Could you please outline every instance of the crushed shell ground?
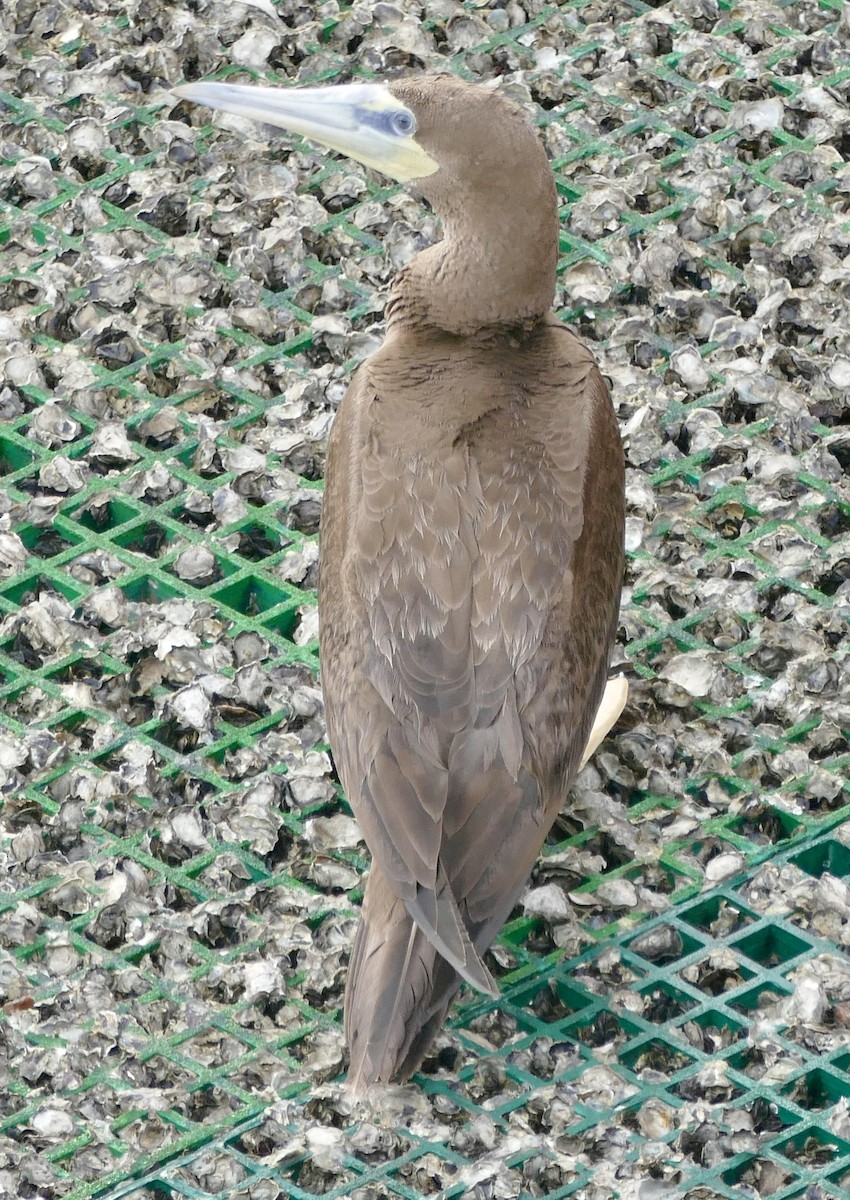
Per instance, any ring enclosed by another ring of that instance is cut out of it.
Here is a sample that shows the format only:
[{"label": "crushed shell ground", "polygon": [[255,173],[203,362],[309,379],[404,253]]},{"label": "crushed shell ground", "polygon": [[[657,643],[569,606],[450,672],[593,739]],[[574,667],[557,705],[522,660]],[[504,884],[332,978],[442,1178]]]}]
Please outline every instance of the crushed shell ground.
[{"label": "crushed shell ground", "polygon": [[[850,605],[850,20],[841,0],[522,3],[325,3],[8,0],[0,7],[0,1065],[0,1194],[18,1198],[355,1196],[576,1197],[583,1200],[845,1195],[850,1177],[850,874],[848,609]],[[627,452],[628,570],[615,660],[632,683],[626,714],[584,772],[491,964],[506,993],[498,1006],[466,994],[415,1085],[356,1104],[343,1092],[342,995],[367,853],[331,769],[317,678],[316,543],[327,432],[353,366],[380,344],[382,308],[391,274],[439,232],[416,198],[347,163],[169,98],[168,85],[209,75],[313,83],[426,69],[495,81],[539,122],[563,203],[557,309],[593,347],[612,386]]]}]

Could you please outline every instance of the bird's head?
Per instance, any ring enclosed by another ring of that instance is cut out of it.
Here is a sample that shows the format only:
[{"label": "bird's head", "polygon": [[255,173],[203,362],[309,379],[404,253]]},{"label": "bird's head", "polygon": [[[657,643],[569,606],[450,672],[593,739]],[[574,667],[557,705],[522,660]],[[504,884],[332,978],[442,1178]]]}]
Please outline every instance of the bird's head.
[{"label": "bird's head", "polygon": [[545,171],[545,156],[538,139],[517,107],[489,87],[470,85],[448,74],[404,78],[388,83],[354,83],[324,87],[280,88],[199,82],[171,89],[176,96],[292,132],[339,152],[403,183],[412,182],[427,199],[470,190],[471,184],[488,191],[509,177],[521,180],[528,165]]},{"label": "bird's head", "polygon": [[176,96],[296,133],[414,187],[443,219],[445,236],[442,250],[417,255],[417,269],[407,273],[407,286],[412,289],[417,271],[427,289],[427,277],[455,278],[455,285],[436,293],[429,290],[418,301],[428,309],[428,319],[453,333],[499,322],[519,323],[547,312],[553,298],[557,252],[557,207],[554,180],[541,141],[519,108],[491,87],[470,85],[450,75],[423,75],[381,83],[359,83],[311,88],[277,88],[199,82],[171,89]]}]

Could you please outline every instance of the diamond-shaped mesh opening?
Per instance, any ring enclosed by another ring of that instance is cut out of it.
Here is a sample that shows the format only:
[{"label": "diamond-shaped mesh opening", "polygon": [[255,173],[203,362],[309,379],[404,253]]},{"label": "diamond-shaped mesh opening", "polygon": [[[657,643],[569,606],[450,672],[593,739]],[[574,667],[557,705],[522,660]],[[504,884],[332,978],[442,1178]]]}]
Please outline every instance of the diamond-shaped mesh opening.
[{"label": "diamond-shaped mesh opening", "polygon": [[680,916],[688,923],[718,938],[730,936],[751,925],[756,918],[744,910],[728,903],[725,897],[715,897],[695,904],[685,909]]},{"label": "diamond-shaped mesh opening", "polygon": [[732,944],[736,951],[743,952],[749,959],[769,968],[776,967],[798,957],[810,948],[810,943],[786,931],[770,927],[763,927],[748,936],[738,939]]},{"label": "diamond-shaped mesh opening", "polygon": [[694,1015],[688,1022],[678,1026],[677,1033],[691,1044],[709,1055],[715,1051],[733,1045],[746,1036],[746,1025],[727,1011],[720,1009],[708,1009]]},{"label": "diamond-shaped mesh opening", "polygon": [[784,1087],[785,1094],[800,1107],[812,1111],[819,1111],[829,1108],[845,1099],[848,1094],[848,1087],[845,1079],[828,1071],[817,1069],[798,1078]]},{"label": "diamond-shaped mesh opening", "polygon": [[792,1162],[810,1167],[819,1167],[824,1166],[850,1153],[850,1144],[832,1136],[829,1132],[814,1126],[795,1133],[792,1137],[779,1142],[776,1148],[781,1154]]},{"label": "diamond-shaped mesh opening", "polygon": [[842,878],[850,873],[850,848],[833,839],[827,839],[793,856],[791,862],[809,874],[818,877],[826,873]]},{"label": "diamond-shaped mesh opening", "polygon": [[730,1001],[731,1007],[737,1012],[753,1018],[765,1015],[771,1011],[776,1010],[789,993],[775,986],[771,982],[748,988],[738,989],[734,997]]},{"label": "diamond-shaped mesh opening", "polygon": [[718,997],[741,988],[744,983],[752,979],[755,973],[752,969],[736,961],[734,957],[723,953],[715,953],[684,968],[681,973],[681,978],[709,997]]},{"label": "diamond-shaped mesh opening", "polygon": [[675,1019],[683,1016],[693,1009],[699,1001],[680,990],[665,983],[660,985],[657,984],[639,993],[643,1000],[641,1015],[643,1019],[657,1025],[666,1025]]},{"label": "diamond-shaped mesh opening", "polygon": [[622,1061],[638,1075],[648,1076],[653,1079],[662,1078],[669,1078],[680,1073],[693,1063],[693,1058],[665,1040],[655,1038],[631,1048],[620,1056]]}]

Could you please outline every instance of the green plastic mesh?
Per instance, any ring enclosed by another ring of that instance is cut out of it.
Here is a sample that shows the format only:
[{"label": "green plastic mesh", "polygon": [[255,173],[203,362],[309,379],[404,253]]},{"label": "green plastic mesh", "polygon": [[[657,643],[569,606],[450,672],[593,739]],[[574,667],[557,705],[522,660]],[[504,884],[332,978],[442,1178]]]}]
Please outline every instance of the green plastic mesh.
[{"label": "green plastic mesh", "polygon": [[[221,701],[205,738],[170,703],[180,680],[139,681],[151,660],[97,619],[90,597],[115,586],[130,624],[162,611],[163,637],[187,629],[200,649],[255,633],[268,643],[270,668],[309,681],[320,665],[309,619],[316,593],[287,579],[280,565],[315,542],[320,480],[308,464],[294,494],[251,502],[227,527],[208,530],[219,490],[245,475],[238,452],[281,392],[329,361],[314,332],[316,298],[329,283],[341,287],[350,328],[367,332],[377,310],[370,281],[385,253],[364,215],[369,204],[392,204],[399,190],[370,181],[351,204],[314,224],[315,238],[361,265],[358,273],[308,252],[297,279],[258,292],[270,325],[262,337],[250,321],[217,323],[215,382],[188,337],[122,341],[122,330],[70,331],[62,311],[98,303],[89,286],[55,298],[39,289],[44,271],[88,253],[114,231],[133,236],[167,281],[191,211],[210,186],[202,165],[185,175],[185,209],[139,201],[134,176],[167,166],[155,126],[170,108],[142,89],[106,108],[110,139],[96,173],[52,171],[53,188],[41,196],[21,184],[15,166],[79,117],[80,96],[47,105],[1,90],[0,288],[4,311],[26,312],[37,373],[18,354],[1,381],[22,401],[0,424],[0,474],[24,556],[5,543],[0,593],[0,761],[16,781],[2,792],[6,877],[0,886],[0,953],[9,1080],[0,1118],[0,1185],[23,1197],[244,1197],[431,1196],[627,1197],[845,1196],[850,1188],[850,1040],[836,1048],[823,1031],[850,1026],[846,947],[812,918],[818,888],[832,888],[842,904],[850,871],[847,723],[824,709],[813,686],[797,716],[763,701],[794,657],[764,638],[764,612],[741,612],[738,631],[724,640],[711,605],[692,606],[652,572],[675,562],[685,521],[706,575],[746,577],[765,604],[796,594],[840,653],[846,644],[846,544],[850,512],[845,482],[802,462],[790,481],[794,512],[761,518],[759,492],[746,477],[708,485],[709,473],[771,441],[774,423],[713,357],[721,341],[698,341],[710,380],[695,397],[680,391],[663,412],[671,438],[641,475],[657,506],[649,536],[632,545],[623,629],[640,724],[677,705],[695,728],[728,733],[725,756],[681,757],[677,774],[639,772],[640,746],[622,739],[600,776],[638,830],[654,829],[659,853],[634,855],[606,823],[564,818],[546,848],[549,862],[566,856],[575,932],[556,944],[546,919],[518,911],[501,938],[503,999],[484,1003],[465,993],[451,1020],[456,1050],[428,1063],[417,1084],[443,1122],[439,1139],[407,1121],[330,1156],[304,1127],[335,1128],[322,1091],[323,1047],[340,1044],[341,996],[317,1001],[295,950],[282,998],[287,1019],[257,1024],[227,969],[269,954],[260,900],[249,924],[229,925],[228,903],[251,888],[259,898],[305,888],[314,896],[298,937],[358,903],[365,860],[356,849],[331,849],[329,859],[353,872],[347,895],[292,874],[282,846],[305,845],[311,819],[348,812],[338,791],[283,808],[278,840],[265,854],[215,831],[189,852],[149,835],[163,814],[130,772],[122,812],[97,791],[141,750],[165,784],[209,814],[257,777],[250,756],[294,714]],[[727,298],[748,288],[749,247],[776,247],[783,230],[764,211],[807,213],[826,230],[847,229],[846,128],[837,158],[817,158],[821,134],[778,127],[744,142],[729,117],[738,101],[711,90],[716,119],[700,117],[706,61],[740,82],[740,97],[758,80],[793,111],[814,86],[845,107],[850,71],[841,0],[768,5],[769,17],[728,6],[575,3],[531,8],[523,21],[442,56],[459,73],[533,72],[570,72],[570,98],[541,110],[565,215],[561,240],[561,314],[593,342],[605,368],[609,337],[630,305],[644,302],[620,266],[623,244],[647,244],[671,222],[700,221],[702,197],[682,172],[697,154],[761,199],[720,230],[705,229],[699,262],[681,268],[680,288]],[[70,438],[43,445],[31,435],[34,412],[55,400],[49,362],[70,348],[131,439],[132,461],[91,454],[99,418],[60,399],[77,426]],[[186,974],[172,978],[143,927],[114,921],[110,881],[139,869],[193,948]],[[101,977],[125,987],[127,1003],[88,1018],[89,1070],[66,1085],[60,1062],[80,1031],[62,1010],[78,985],[97,990]],[[594,212],[595,172],[626,179],[637,146],[653,156],[661,183],[650,201]],[[593,79],[592,66],[617,29],[649,31],[631,87]],[[648,322],[633,359],[661,387],[673,366],[675,322]],[[685,698],[671,691],[664,664],[681,655],[710,660],[727,685]],[[502,1154],[500,1184],[479,1190],[470,1172],[488,1147],[463,1131],[483,1117],[503,1147],[520,1127],[530,1136]],[[65,598],[73,628],[58,654],[44,653],[28,611],[42,596]],[[317,79],[336,79],[347,59],[324,54],[350,9],[316,10]],[[69,896],[67,876],[44,865],[82,836],[91,870]],[[705,408],[721,414],[720,441],[693,450],[681,432]],[[769,549],[797,539],[806,547],[807,571],[789,577]],[[213,553],[208,575],[192,583],[176,568],[183,553],[201,545]],[[122,52],[133,26],[119,9],[103,15],[101,37]],[[88,32],[63,40],[56,58],[71,79],[88,45]],[[832,438],[841,419],[815,405],[805,432],[813,440]],[[535,61],[535,49],[554,19],[561,21],[556,65]],[[806,981],[821,974],[830,1008],[806,1016]],[[148,423],[166,405],[178,410],[178,431],[159,441]],[[238,287],[240,270],[215,261],[208,294]],[[204,166],[219,134],[202,123],[194,145]],[[16,739],[45,731],[26,763],[13,762]],[[338,166],[312,172],[306,194],[318,197]],[[590,302],[575,289],[602,276],[615,281]],[[45,833],[40,870],[29,873],[32,831]],[[5,52],[25,62],[38,51],[25,34]],[[258,395],[239,374],[265,370],[270,391]],[[814,70],[812,29],[834,58]],[[753,69],[752,24],[761,20],[764,51]],[[199,418],[221,422],[210,452]],[[85,562],[99,552],[111,562],[108,579]],[[286,754],[261,777],[287,777]],[[80,485],[50,485],[77,467]],[[201,320],[204,306],[187,304],[186,319]]]}]

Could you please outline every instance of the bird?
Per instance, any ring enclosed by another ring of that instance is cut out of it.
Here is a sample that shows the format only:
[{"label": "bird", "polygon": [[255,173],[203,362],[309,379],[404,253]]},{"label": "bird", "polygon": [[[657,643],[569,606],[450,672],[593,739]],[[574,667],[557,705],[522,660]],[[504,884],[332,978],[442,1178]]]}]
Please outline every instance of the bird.
[{"label": "bird", "polygon": [[616,633],[624,565],[624,458],[613,401],[591,351],[553,314],[560,223],[554,177],[541,138],[520,107],[499,90],[445,73],[301,88],[198,82],[172,89],[179,97],[296,133],[407,185],[429,204],[442,224],[442,239],[420,251],[395,274],[386,307],[383,345],[357,368],[335,417],[329,441],[320,532],[319,600],[320,664],[330,746],[343,788],[365,838],[372,860],[349,965],[344,1020],[349,1053],[348,1084],[356,1092],[408,1080],[426,1056],[463,982],[493,998],[500,994],[484,956],[517,903],[582,761],[618,718],[627,690],[622,676],[608,683],[609,657]]}]

